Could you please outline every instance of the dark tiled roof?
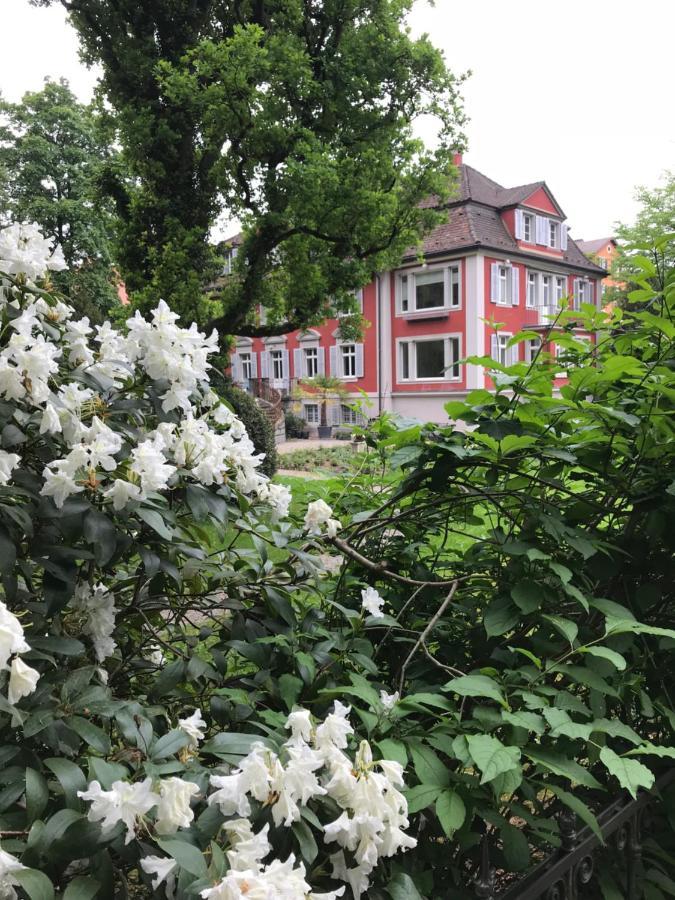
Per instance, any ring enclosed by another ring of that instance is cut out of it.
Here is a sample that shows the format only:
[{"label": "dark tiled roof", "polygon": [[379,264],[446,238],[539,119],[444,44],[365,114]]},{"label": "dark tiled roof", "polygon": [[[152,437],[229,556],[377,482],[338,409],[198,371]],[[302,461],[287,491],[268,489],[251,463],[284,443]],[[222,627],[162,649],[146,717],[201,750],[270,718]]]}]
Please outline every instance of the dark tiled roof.
[{"label": "dark tiled roof", "polygon": [[588,254],[592,254],[596,253],[604,246],[609,243],[617,244],[613,237],[604,237],[606,238],[595,239],[586,241],[582,240],[575,241],[583,253]]}]

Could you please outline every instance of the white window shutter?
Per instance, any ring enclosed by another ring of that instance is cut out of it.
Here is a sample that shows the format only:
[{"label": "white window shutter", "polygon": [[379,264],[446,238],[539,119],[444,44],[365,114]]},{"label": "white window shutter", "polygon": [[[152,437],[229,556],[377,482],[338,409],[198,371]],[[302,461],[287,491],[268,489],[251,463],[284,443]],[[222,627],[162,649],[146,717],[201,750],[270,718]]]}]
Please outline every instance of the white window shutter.
[{"label": "white window shutter", "polygon": [[491,335],[491,350],[490,355],[493,360],[497,361],[499,360],[498,343],[498,335]]},{"label": "white window shutter", "polygon": [[330,414],[329,424],[337,425],[341,424],[341,407],[339,403],[333,402],[329,410]]},{"label": "white window shutter", "polygon": [[520,270],[517,266],[513,266],[511,270],[511,276],[512,280],[511,289],[511,304],[515,306],[519,305],[519,295],[520,279],[519,274]]},{"label": "white window shutter", "polygon": [[269,351],[265,350],[260,352],[261,377],[269,379],[270,375],[270,355]]},{"label": "white window shutter", "polygon": [[251,375],[254,380],[258,377],[257,353],[253,351],[251,353]]},{"label": "white window shutter", "polygon": [[513,365],[519,362],[519,352],[520,344],[516,344],[509,348],[508,353],[509,365]]},{"label": "white window shutter", "polygon": [[304,352],[302,348],[295,348],[293,354],[294,378],[299,379],[305,377],[306,373],[304,370]]},{"label": "white window shutter", "polygon": [[337,377],[341,377],[341,373],[338,367],[338,348],[335,344],[329,348],[330,358],[329,356],[330,366],[330,375]]},{"label": "white window shutter", "polygon": [[581,279],[575,277],[573,284],[573,291],[574,295],[573,300],[573,308],[578,308],[580,303],[581,295]]},{"label": "white window shutter", "polygon": [[355,344],[356,364],[356,377],[361,379],[364,375],[364,348],[362,343]]},{"label": "white window shutter", "polygon": [[491,288],[490,299],[492,303],[497,303],[499,294],[499,263],[492,263],[491,268]]},{"label": "white window shutter", "polygon": [[560,246],[561,250],[566,251],[568,248],[568,226],[563,223],[560,227]]},{"label": "white window shutter", "polygon": [[289,378],[289,368],[290,370],[289,362],[289,350],[281,350],[282,366],[282,378],[285,380]]},{"label": "white window shutter", "polygon": [[319,375],[325,375],[325,352],[323,347],[317,347],[317,371]]},{"label": "white window shutter", "polygon": [[230,359],[232,378],[233,381],[238,384],[242,382],[242,369],[240,357],[238,353],[233,353]]},{"label": "white window shutter", "polygon": [[547,245],[547,239],[546,231],[548,224],[548,220],[546,217],[536,216],[536,243],[539,245]]},{"label": "white window shutter", "polygon": [[523,211],[519,209],[515,209],[515,238],[521,240],[523,239]]}]

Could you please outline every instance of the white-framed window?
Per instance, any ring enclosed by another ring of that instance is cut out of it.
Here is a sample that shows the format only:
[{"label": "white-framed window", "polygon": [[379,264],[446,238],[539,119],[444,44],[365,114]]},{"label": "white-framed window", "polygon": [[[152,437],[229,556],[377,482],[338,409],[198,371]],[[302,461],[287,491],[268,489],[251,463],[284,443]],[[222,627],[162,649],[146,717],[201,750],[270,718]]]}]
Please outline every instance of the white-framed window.
[{"label": "white-framed window", "polygon": [[339,349],[339,356],[341,364],[342,376],[346,378],[356,378],[356,345],[352,343],[348,344],[342,344]]},{"label": "white-framed window", "polygon": [[252,356],[251,352],[241,352],[239,355],[241,366],[241,370],[242,378],[247,381],[253,378]]},{"label": "white-framed window", "polygon": [[567,278],[564,276],[556,276],[555,281],[555,297],[556,303],[559,307],[561,301],[567,294]]},{"label": "white-framed window", "polygon": [[528,272],[527,277],[526,308],[536,308],[538,304],[539,290],[539,275],[535,272]]},{"label": "white-framed window", "polygon": [[553,297],[553,277],[548,274],[543,274],[541,278],[542,290],[541,294],[542,298],[542,305],[547,306],[552,305]]},{"label": "white-framed window", "polygon": [[285,372],[284,359],[285,350],[270,350],[271,375],[274,380],[284,380],[286,376]]},{"label": "white-framed window", "polygon": [[519,345],[515,344],[509,347],[508,343],[512,336],[510,333],[499,332],[491,336],[491,358],[505,366],[509,366],[515,364],[519,358]]},{"label": "white-framed window", "polygon": [[548,246],[552,248],[559,248],[559,224],[553,220],[549,219],[548,222]]},{"label": "white-framed window", "polygon": [[224,258],[224,262],[222,272],[223,275],[228,275],[232,273],[235,259],[236,259],[238,251],[238,247],[232,247],[225,250],[223,254]]},{"label": "white-framed window", "polygon": [[523,241],[530,243],[534,243],[534,215],[527,213],[523,213],[523,231],[522,229],[523,236]]},{"label": "white-framed window", "polygon": [[528,363],[532,363],[541,347],[541,338],[532,338],[525,340],[524,345],[525,361]]},{"label": "white-framed window", "polygon": [[440,335],[408,340],[398,341],[398,381],[450,381],[459,380],[461,376],[461,367],[459,361],[461,357],[461,339],[459,335],[444,336]]},{"label": "white-framed window", "polygon": [[491,302],[504,306],[513,305],[517,305],[519,301],[519,270],[516,266],[506,263],[495,262],[491,264],[491,287],[490,296]]},{"label": "white-framed window", "polygon": [[309,424],[319,424],[319,405],[316,403],[303,403],[303,419]]},{"label": "white-framed window", "polygon": [[356,425],[360,424],[360,417],[357,410],[345,404],[341,404],[340,410],[341,424]]},{"label": "white-framed window", "polygon": [[573,308],[578,311],[583,303],[593,303],[592,283],[586,279],[576,278],[574,284]]},{"label": "white-framed window", "polygon": [[398,310],[401,315],[427,314],[450,309],[459,309],[462,303],[461,290],[461,276],[459,263],[446,266],[405,272],[398,275]]},{"label": "white-framed window", "polygon": [[313,378],[319,374],[319,347],[307,347],[303,349],[304,359],[304,373],[306,377]]},{"label": "white-framed window", "polygon": [[246,344],[231,355],[231,361],[232,377],[235,383],[240,384],[246,387],[251,380],[258,377],[257,362],[257,354],[251,349],[250,344]]}]

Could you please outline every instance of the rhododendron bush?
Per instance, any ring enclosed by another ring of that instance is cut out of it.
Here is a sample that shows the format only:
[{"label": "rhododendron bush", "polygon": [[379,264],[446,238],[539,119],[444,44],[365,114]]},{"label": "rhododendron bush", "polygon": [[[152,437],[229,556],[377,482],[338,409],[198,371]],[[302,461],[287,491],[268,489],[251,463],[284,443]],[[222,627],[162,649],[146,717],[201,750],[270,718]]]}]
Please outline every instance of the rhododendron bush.
[{"label": "rhododendron bush", "polygon": [[[108,898],[134,895],[215,898],[315,898],[377,896],[377,885],[401,881],[394,857],[417,843],[408,830],[403,768],[354,733],[353,715],[328,682],[310,711],[295,702],[337,640],[324,625],[325,564],[308,541],[321,534],[335,536],[340,525],[320,503],[311,504],[298,528],[288,518],[290,492],[260,474],[260,460],[240,421],[209,387],[209,359],[217,339],[181,325],[163,302],[147,320],[137,314],[120,329],[75,319],[67,304],[49,291],[49,271],[63,267],[62,258],[33,226],[14,225],[0,232],[0,639],[0,897]],[[358,628],[381,615],[379,601],[365,590]],[[376,711],[385,723],[397,699],[384,686]],[[301,635],[312,631],[326,646],[311,656],[300,647]]]}]

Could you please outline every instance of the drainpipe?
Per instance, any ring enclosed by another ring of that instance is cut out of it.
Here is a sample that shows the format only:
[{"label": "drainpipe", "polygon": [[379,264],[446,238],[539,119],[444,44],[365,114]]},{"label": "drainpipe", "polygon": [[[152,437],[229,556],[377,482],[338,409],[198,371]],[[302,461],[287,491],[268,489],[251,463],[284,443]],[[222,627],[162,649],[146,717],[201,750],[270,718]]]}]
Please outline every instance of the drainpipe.
[{"label": "drainpipe", "polygon": [[378,400],[378,415],[382,414],[382,396],[381,373],[381,354],[382,350],[381,343],[381,327],[380,304],[381,282],[379,272],[375,274],[376,293],[376,321],[377,343],[377,378]]}]

